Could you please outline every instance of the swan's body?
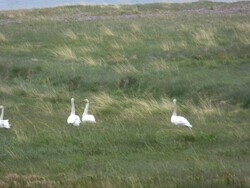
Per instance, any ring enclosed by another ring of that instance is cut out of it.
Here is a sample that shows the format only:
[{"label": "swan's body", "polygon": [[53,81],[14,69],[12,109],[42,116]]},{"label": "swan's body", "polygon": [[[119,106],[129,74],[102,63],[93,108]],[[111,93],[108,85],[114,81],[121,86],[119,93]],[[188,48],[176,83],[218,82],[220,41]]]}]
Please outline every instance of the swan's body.
[{"label": "swan's body", "polygon": [[4,112],[4,108],[1,104],[0,109],[1,109],[0,122],[0,128],[8,128],[8,130],[11,126],[8,120],[3,120]]},{"label": "swan's body", "polygon": [[87,99],[83,100],[86,102],[85,108],[82,116],[82,122],[85,122],[96,123],[95,117],[92,115],[88,114],[89,104],[89,100]]},{"label": "swan's body", "polygon": [[74,98],[72,98],[71,101],[71,113],[67,120],[68,125],[69,124],[73,124],[75,126],[79,126],[81,122],[80,119],[80,117],[79,116],[75,114],[75,109]]},{"label": "swan's body", "polygon": [[176,99],[173,100],[174,105],[174,109],[173,113],[171,117],[171,123],[175,125],[188,126],[186,127],[192,128],[192,126],[186,118],[181,116],[177,116],[176,111]]}]

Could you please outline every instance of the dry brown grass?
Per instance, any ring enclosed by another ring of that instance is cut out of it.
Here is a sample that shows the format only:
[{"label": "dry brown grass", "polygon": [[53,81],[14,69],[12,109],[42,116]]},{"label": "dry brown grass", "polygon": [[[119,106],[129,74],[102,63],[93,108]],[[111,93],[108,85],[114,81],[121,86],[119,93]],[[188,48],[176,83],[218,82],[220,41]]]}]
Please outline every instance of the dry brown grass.
[{"label": "dry brown grass", "polygon": [[103,42],[103,36],[101,35],[95,35],[97,36],[93,35],[89,35],[85,34],[83,36],[85,40],[89,42],[90,43],[94,43],[99,44]]},{"label": "dry brown grass", "polygon": [[115,42],[111,43],[111,48],[115,49],[116,50],[123,50],[123,45],[118,43],[117,41],[113,41]]},{"label": "dry brown grass", "polygon": [[128,63],[129,60],[128,59],[124,53],[114,53],[110,55],[109,61],[113,63]]},{"label": "dry brown grass", "polygon": [[8,41],[6,37],[3,33],[0,32],[0,43],[1,41],[4,42]]},{"label": "dry brown grass", "polygon": [[64,32],[64,36],[65,36],[70,39],[74,40],[78,39],[78,37],[72,30],[68,29]]},{"label": "dry brown grass", "polygon": [[84,64],[91,65],[91,66],[95,66],[99,64],[99,65],[102,63],[99,63],[94,59],[91,57],[85,57],[84,59],[83,57]]},{"label": "dry brown grass", "polygon": [[161,59],[156,59],[152,62],[150,64],[151,70],[160,71],[168,71],[173,68],[168,64],[166,63],[164,59],[160,58]]},{"label": "dry brown grass", "polygon": [[28,188],[35,187],[44,187],[51,188],[56,186],[56,182],[54,181],[49,180],[44,177],[32,174],[30,175],[21,175],[14,173],[10,173],[0,179],[0,186],[4,188],[11,187],[24,187]]},{"label": "dry brown grass", "polygon": [[131,23],[133,24],[130,24],[131,31],[134,33],[141,33],[141,28],[140,24],[136,23]]},{"label": "dry brown grass", "polygon": [[214,28],[199,28],[194,34],[194,36],[193,34],[194,42],[198,45],[199,45],[207,47],[212,47],[217,45],[216,40],[216,29]]},{"label": "dry brown grass", "polygon": [[100,28],[100,32],[107,36],[114,36],[115,35],[113,31],[109,28],[107,26],[103,26]]},{"label": "dry brown grass", "polygon": [[203,121],[206,119],[206,116],[213,115],[217,115],[221,116],[222,114],[222,110],[220,106],[221,105],[215,105],[212,101],[212,100],[206,97],[204,97],[199,99],[199,106],[194,105],[192,102],[188,101],[184,106],[191,111],[191,113],[195,115],[198,120]]},{"label": "dry brown grass", "polygon": [[172,111],[172,103],[169,99],[165,98],[163,98],[159,101],[158,101],[152,97],[148,97],[147,99],[131,98],[125,97],[125,96],[121,99],[117,99],[111,96],[104,92],[97,95],[93,96],[93,101],[95,105],[94,107],[93,105],[93,111],[95,112],[114,108],[114,109],[119,106],[120,107],[116,114],[113,114],[112,118],[115,119],[120,122],[126,120],[139,120],[146,117],[147,116],[153,115],[155,113],[166,113],[170,111]]},{"label": "dry brown grass", "polygon": [[246,45],[249,45],[250,43],[250,24],[248,23],[234,23],[233,26],[235,29],[235,33],[236,37],[240,40],[240,42]]},{"label": "dry brown grass", "polygon": [[52,52],[55,57],[65,60],[76,60],[77,58],[76,54],[75,53],[71,48],[66,45],[62,45],[64,46],[60,46],[53,50],[55,51]]},{"label": "dry brown grass", "polygon": [[132,44],[139,41],[139,37],[132,33],[128,34],[125,34],[121,36],[121,40],[126,44]]},{"label": "dry brown grass", "polygon": [[120,73],[135,73],[139,71],[131,64],[129,63],[126,64],[119,64],[114,66],[113,69],[115,72]]}]

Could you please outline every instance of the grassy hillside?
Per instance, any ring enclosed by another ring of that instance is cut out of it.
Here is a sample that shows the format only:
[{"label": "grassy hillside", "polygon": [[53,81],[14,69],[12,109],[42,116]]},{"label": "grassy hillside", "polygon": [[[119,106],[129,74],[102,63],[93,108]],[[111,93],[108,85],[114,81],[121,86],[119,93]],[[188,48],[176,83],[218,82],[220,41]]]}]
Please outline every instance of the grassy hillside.
[{"label": "grassy hillside", "polygon": [[[250,131],[249,127],[250,117],[250,2],[242,2],[226,4],[220,3],[199,2],[186,4],[158,4],[123,6],[75,6],[46,9],[0,11],[0,104],[5,105],[5,116],[13,126],[10,130],[0,129],[0,187],[221,187],[250,187],[250,181]],[[77,112],[80,116],[84,108],[83,99],[88,98],[90,102],[90,113],[95,115],[97,124],[81,124],[80,128],[67,125],[66,120],[70,113],[70,97],[75,98]],[[177,97],[177,113],[187,117],[193,126],[192,131],[184,127],[171,126],[170,120],[173,106],[172,99]]]}]

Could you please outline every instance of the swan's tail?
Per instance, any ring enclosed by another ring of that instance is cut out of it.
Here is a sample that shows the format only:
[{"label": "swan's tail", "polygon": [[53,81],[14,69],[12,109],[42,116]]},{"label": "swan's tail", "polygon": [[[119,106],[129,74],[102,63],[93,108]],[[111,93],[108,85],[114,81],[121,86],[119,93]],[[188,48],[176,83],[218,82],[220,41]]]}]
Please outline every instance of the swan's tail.
[{"label": "swan's tail", "polygon": [[193,125],[190,124],[186,125],[187,127],[192,128],[192,126]]}]

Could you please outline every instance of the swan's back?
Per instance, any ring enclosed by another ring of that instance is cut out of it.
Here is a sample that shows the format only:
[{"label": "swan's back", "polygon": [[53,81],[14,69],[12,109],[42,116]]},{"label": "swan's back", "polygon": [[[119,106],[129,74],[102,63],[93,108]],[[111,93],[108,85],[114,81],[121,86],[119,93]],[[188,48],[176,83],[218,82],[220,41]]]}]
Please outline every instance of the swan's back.
[{"label": "swan's back", "polygon": [[82,116],[82,122],[87,122],[96,123],[95,117],[92,115],[86,114]]},{"label": "swan's back", "polygon": [[193,127],[192,126],[185,117],[172,115],[171,119],[171,123],[173,123],[175,125],[180,125],[189,127]]},{"label": "swan's back", "polygon": [[11,126],[9,122],[9,120],[0,120],[0,128],[5,128],[9,129]]},{"label": "swan's back", "polygon": [[69,124],[73,124],[75,126],[79,126],[81,121],[80,122],[80,117],[76,115],[72,114],[68,117],[67,122]]}]

